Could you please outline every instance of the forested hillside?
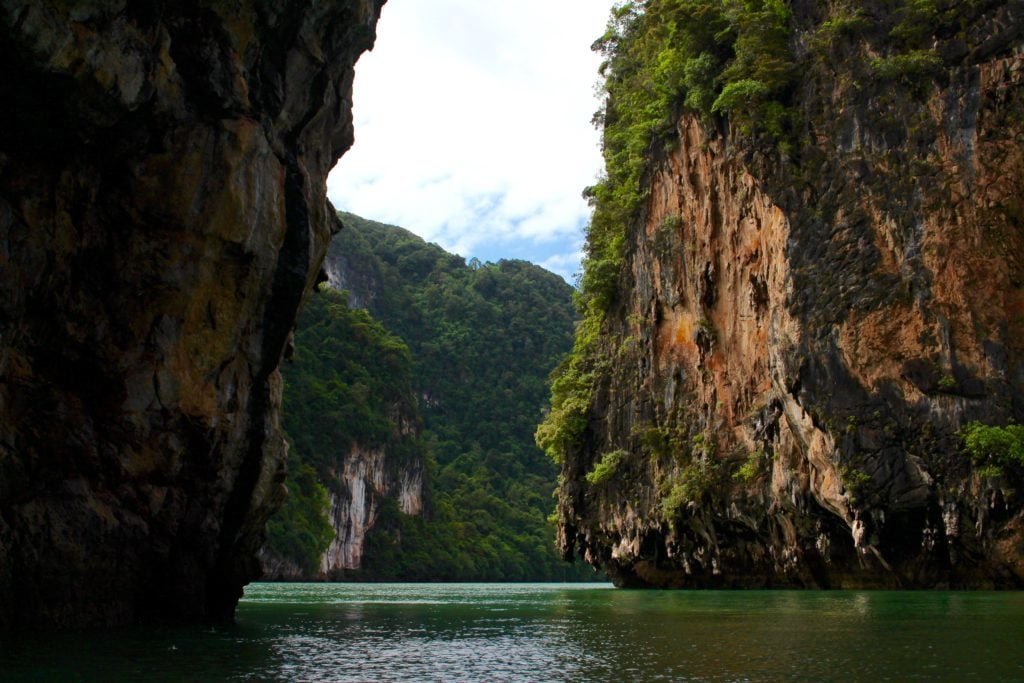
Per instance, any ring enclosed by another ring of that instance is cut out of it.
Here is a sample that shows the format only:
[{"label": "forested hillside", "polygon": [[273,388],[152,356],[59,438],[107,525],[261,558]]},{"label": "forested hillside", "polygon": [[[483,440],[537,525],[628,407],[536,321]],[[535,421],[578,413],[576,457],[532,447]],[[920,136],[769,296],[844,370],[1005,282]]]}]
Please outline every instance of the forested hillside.
[{"label": "forested hillside", "polygon": [[[361,533],[353,534],[352,526],[365,527],[373,513],[373,500],[367,505],[367,496],[386,495],[389,482],[401,483],[422,468],[422,444],[418,437],[418,415],[411,383],[411,361],[408,347],[365,311],[349,309],[344,295],[323,286],[306,306],[298,322],[293,359],[283,369],[286,387],[283,424],[291,442],[288,483],[289,493],[281,510],[269,521],[264,560],[269,575],[310,576],[333,568],[320,559],[336,538],[339,546],[362,545]],[[352,460],[371,460],[374,453],[388,456],[373,464],[379,472],[350,473]],[[416,486],[414,510],[420,510],[419,491]],[[375,479],[383,490],[367,492]],[[331,519],[325,514],[333,506]],[[369,488],[362,480],[371,479]]]},{"label": "forested hillside", "polygon": [[[338,294],[321,292],[307,309],[296,334],[296,363],[285,371],[285,427],[297,448],[292,471],[311,464],[329,488],[331,464],[344,452],[356,424],[380,426],[379,433],[356,437],[358,442],[387,440],[388,426],[376,422],[402,393],[387,377],[408,386],[398,364],[386,362],[386,355],[402,358],[407,343],[412,385],[423,427],[415,446],[426,465],[423,515],[406,515],[395,498],[383,498],[367,533],[360,568],[334,574],[336,578],[538,580],[596,576],[589,570],[562,564],[553,548],[554,528],[549,519],[557,470],[532,441],[547,395],[546,378],[572,344],[574,317],[570,287],[555,275],[527,262],[469,263],[401,229],[342,214],[346,228],[333,241],[325,265],[332,288],[346,291],[351,309],[339,303],[323,304]],[[377,320],[382,327],[354,349],[338,332],[334,350],[324,346],[325,330],[335,324],[374,329]],[[351,393],[356,376],[367,397],[360,416],[339,410],[338,391]]]}]

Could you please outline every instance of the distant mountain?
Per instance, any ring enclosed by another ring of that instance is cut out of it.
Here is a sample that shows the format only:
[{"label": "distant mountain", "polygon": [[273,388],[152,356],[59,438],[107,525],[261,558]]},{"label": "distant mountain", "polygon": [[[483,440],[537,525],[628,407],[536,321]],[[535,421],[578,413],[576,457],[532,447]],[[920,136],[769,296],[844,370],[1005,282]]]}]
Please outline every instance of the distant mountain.
[{"label": "distant mountain", "polygon": [[[557,469],[534,444],[533,435],[547,398],[547,377],[571,347],[574,324],[572,289],[559,277],[525,261],[470,262],[403,230],[342,213],[345,229],[333,240],[325,264],[329,284],[306,309],[296,335],[295,364],[285,369],[285,427],[295,446],[293,471],[311,467],[331,501],[334,544],[315,569],[308,559],[302,571],[280,541],[264,555],[270,576],[416,580],[544,580],[593,577],[592,571],[561,563],[554,549],[554,526],[547,518],[552,509]],[[343,331],[345,327],[362,329],[360,342]],[[375,435],[357,433],[364,424],[376,425]],[[318,528],[314,522],[291,522],[293,527]],[[294,498],[313,510],[301,491]]]}]

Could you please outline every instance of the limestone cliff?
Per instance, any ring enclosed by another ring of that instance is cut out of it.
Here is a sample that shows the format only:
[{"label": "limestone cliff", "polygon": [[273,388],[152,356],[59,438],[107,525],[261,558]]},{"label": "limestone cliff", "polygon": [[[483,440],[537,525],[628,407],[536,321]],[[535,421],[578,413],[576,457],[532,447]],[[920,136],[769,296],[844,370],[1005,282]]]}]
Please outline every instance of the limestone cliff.
[{"label": "limestone cliff", "polygon": [[1020,2],[962,3],[961,25],[934,30],[918,57],[935,70],[908,74],[910,61],[892,55],[898,3],[792,2],[788,40],[799,74],[785,96],[794,116],[793,145],[773,145],[726,119],[679,114],[669,144],[650,149],[642,210],[627,230],[615,296],[601,327],[599,362],[582,438],[565,452],[558,508],[562,551],[605,566],[619,584],[667,586],[997,586],[1024,586],[1024,515],[1018,473],[990,476],[962,452],[958,430],[973,419],[992,425],[1024,420],[1024,215],[1021,211],[1024,182],[1024,8]]},{"label": "limestone cliff", "polygon": [[360,568],[367,532],[373,528],[383,498],[395,499],[402,513],[413,516],[423,513],[423,462],[417,462],[412,466],[396,467],[387,461],[387,453],[383,449],[363,450],[356,448],[344,459],[342,470],[334,475],[338,488],[338,493],[331,492],[331,521],[336,535],[322,560],[320,570],[322,575],[329,576]]},{"label": "limestone cliff", "polygon": [[244,583],[256,577],[265,520],[280,499],[285,448],[278,423],[280,380],[277,368],[302,299],[316,278],[336,220],[325,198],[325,175],[353,140],[350,109],[354,61],[371,44],[382,0],[341,0],[329,3],[198,0],[144,3],[104,0],[71,3],[4,0],[0,11],[0,245],[0,624],[75,625],[230,617]]},{"label": "limestone cliff", "polygon": [[388,419],[392,433],[385,444],[371,446],[359,443],[338,443],[320,478],[329,495],[328,519],[334,535],[314,570],[305,568],[292,559],[265,546],[260,553],[264,580],[300,581],[337,579],[361,567],[367,535],[373,529],[384,501],[393,501],[401,512],[412,517],[424,514],[424,482],[426,463],[417,440],[420,430],[419,417],[411,403],[396,402],[389,411]]},{"label": "limestone cliff", "polygon": [[396,500],[398,509],[406,515],[414,516],[423,514],[423,461],[406,463],[389,460],[386,448],[365,449],[356,445],[339,457],[339,470],[329,473],[327,480],[330,499],[329,519],[334,536],[322,557],[317,572],[309,572],[295,562],[279,555],[265,547],[260,554],[264,579],[289,581],[318,580],[343,576],[345,572],[360,569],[367,535],[376,522],[382,502],[387,499]]}]

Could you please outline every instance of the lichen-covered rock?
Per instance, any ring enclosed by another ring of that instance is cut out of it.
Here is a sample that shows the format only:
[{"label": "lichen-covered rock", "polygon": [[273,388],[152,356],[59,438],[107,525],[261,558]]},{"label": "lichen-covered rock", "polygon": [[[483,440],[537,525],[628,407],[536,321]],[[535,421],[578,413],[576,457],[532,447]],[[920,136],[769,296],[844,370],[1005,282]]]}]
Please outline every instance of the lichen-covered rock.
[{"label": "lichen-covered rock", "polygon": [[220,0],[142,3],[107,0],[74,3],[3,0],[0,9],[0,260],[0,623],[71,626],[147,620],[229,618],[245,583],[258,575],[264,522],[281,497],[284,446],[278,423],[280,381],[277,369],[299,306],[316,277],[336,221],[325,197],[325,175],[352,142],[351,93],[354,61],[372,42],[382,0],[249,2]]},{"label": "lichen-covered rock", "polygon": [[[882,3],[859,4],[865,35],[844,37],[823,54],[809,47],[823,22],[850,10],[846,3],[793,3],[792,41],[802,76],[793,91],[798,143],[789,151],[768,150],[737,130],[713,130],[688,113],[678,121],[678,148],[652,161],[644,216],[629,231],[618,299],[601,332],[602,355],[616,358],[600,372],[582,447],[567,453],[559,499],[562,552],[604,565],[619,584],[667,586],[1024,586],[1024,501],[1011,481],[984,476],[961,451],[957,430],[973,419],[994,425],[1024,419],[1024,213],[1020,212],[1024,185],[1024,10],[1019,2],[990,2],[961,32],[934,38],[942,69],[914,83],[881,79],[870,59],[886,50]],[[614,476],[597,483],[585,477],[606,454],[621,450]]]}]

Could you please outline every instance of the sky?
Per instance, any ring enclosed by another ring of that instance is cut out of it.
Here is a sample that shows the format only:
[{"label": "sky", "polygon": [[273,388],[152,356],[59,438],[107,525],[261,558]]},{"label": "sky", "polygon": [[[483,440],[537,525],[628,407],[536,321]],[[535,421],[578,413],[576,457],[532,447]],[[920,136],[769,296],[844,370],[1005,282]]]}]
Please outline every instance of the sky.
[{"label": "sky", "polygon": [[574,282],[590,210],[580,193],[595,182],[601,168],[599,135],[590,122],[599,105],[596,89],[600,59],[589,47],[603,33],[612,0],[389,0],[382,11],[375,48],[357,62],[354,98],[355,143],[328,178],[328,195],[336,207],[370,219],[401,226],[463,257],[491,261],[510,257],[532,261]]}]

